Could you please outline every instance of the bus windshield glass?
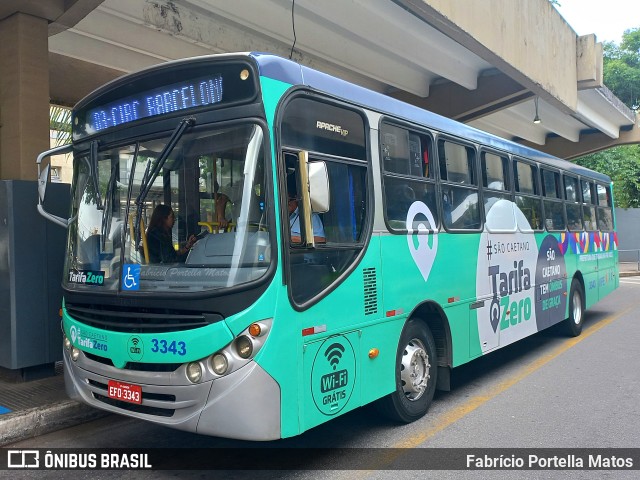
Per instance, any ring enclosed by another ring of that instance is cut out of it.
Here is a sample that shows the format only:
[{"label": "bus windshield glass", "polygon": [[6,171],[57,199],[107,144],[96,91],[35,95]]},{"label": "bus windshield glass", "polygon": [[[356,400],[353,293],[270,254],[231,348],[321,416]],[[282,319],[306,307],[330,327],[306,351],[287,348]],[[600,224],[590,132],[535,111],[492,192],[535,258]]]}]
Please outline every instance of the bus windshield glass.
[{"label": "bus windshield glass", "polygon": [[[254,124],[241,124],[224,128],[187,128],[179,135],[171,134],[106,149],[96,148],[77,158],[72,188],[72,214],[64,278],[65,287],[71,290],[91,289],[117,291],[193,292],[234,286],[259,279],[267,272],[271,257],[265,190],[266,179],[262,128]],[[95,169],[97,181],[92,177]]]}]

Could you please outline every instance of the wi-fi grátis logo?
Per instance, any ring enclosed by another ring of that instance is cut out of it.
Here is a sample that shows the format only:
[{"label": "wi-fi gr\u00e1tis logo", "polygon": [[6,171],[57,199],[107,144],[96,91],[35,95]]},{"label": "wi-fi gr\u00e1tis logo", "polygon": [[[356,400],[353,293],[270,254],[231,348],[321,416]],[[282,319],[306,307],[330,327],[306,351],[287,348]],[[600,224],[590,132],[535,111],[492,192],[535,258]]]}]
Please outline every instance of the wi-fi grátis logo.
[{"label": "wi-fi gr\u00e1tis logo", "polygon": [[144,353],[144,347],[143,342],[141,338],[136,336],[131,336],[128,341],[127,349],[130,359],[137,361],[141,359]]},{"label": "wi-fi gr\u00e1tis logo", "polygon": [[334,343],[328,347],[324,354],[332,368],[335,371],[342,357],[345,350],[344,346],[338,343]]},{"label": "wi-fi gr\u00e1tis logo", "polygon": [[313,362],[310,387],[314,403],[321,414],[332,416],[343,410],[349,402],[356,382],[356,358],[353,346],[346,335],[336,335],[326,339],[317,349]]}]

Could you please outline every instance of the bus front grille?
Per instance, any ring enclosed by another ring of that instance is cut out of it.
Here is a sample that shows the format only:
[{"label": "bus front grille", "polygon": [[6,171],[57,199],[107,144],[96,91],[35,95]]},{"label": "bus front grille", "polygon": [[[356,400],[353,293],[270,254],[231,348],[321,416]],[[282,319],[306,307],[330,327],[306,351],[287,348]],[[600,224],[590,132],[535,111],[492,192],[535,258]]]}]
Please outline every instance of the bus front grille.
[{"label": "bus front grille", "polygon": [[[104,392],[105,394],[98,393],[93,390],[92,394],[95,400],[122,409],[134,412],[157,416],[170,417],[174,415],[176,409],[156,407],[145,405],[134,404],[110,398],[106,395],[107,389],[107,384],[90,379],[86,379],[89,385]],[[142,390],[142,400],[153,400],[167,402],[176,402],[176,395],[147,392]]]},{"label": "bus front grille", "polygon": [[[181,364],[179,363],[150,363],[128,362],[123,369],[126,370],[148,372],[173,372],[179,368]],[[88,359],[98,363],[112,367],[114,367],[112,360],[108,358],[99,356],[85,351],[84,354]]]},{"label": "bus front grille", "polygon": [[128,411],[150,415],[166,417],[171,417],[175,414],[175,409],[166,409],[142,405],[134,404],[112,399],[106,396],[94,392],[93,395],[94,399],[103,403]]},{"label": "bus front grille", "polygon": [[132,333],[159,333],[189,330],[203,327],[222,320],[222,316],[215,314],[197,314],[180,311],[172,311],[165,309],[129,309],[114,307],[92,305],[88,306],[82,306],[66,304],[67,313],[73,318],[87,325],[109,331]]}]

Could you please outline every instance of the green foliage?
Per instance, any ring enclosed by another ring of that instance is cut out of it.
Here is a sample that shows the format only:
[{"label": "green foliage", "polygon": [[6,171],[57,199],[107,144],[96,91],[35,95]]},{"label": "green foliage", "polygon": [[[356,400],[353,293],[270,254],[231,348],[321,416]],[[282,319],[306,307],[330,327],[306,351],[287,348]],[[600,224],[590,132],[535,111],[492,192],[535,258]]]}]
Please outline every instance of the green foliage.
[{"label": "green foliage", "polygon": [[619,146],[600,152],[579,158],[574,163],[605,174],[611,177],[614,183],[614,191],[616,206],[624,208],[640,208],[640,145],[632,145],[630,146]]},{"label": "green foliage", "polygon": [[604,63],[603,72],[605,85],[621,100],[628,106],[633,109],[637,109],[640,105],[640,27],[624,31],[622,43],[619,46],[612,42],[605,42],[603,46],[604,48]]},{"label": "green foliage", "polygon": [[56,132],[54,147],[65,145],[71,142],[71,109],[59,106],[50,105],[50,130]]},{"label": "green foliage", "polygon": [[[613,42],[604,42],[604,83],[613,93],[629,107],[633,109],[638,109],[640,102],[640,27],[624,31],[622,43],[618,46]],[[624,208],[640,208],[640,145],[616,147],[577,159],[575,163],[600,172],[609,175],[614,182],[616,206]]]}]

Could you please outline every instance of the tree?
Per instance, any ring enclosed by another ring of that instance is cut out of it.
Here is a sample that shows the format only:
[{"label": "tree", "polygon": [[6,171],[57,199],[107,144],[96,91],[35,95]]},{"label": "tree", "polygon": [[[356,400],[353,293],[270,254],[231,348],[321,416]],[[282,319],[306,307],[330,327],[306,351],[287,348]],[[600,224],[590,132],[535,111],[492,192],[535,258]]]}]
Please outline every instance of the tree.
[{"label": "tree", "polygon": [[[634,28],[624,32],[620,47],[613,42],[604,42],[604,60],[603,73],[605,85],[622,101],[630,108],[637,110],[640,105],[640,28]],[[578,158],[575,163],[608,175],[614,180],[616,206],[624,208],[640,208],[640,145],[614,147],[607,150]]]},{"label": "tree", "polygon": [[61,146],[71,142],[71,109],[60,106],[50,105],[50,130],[55,133],[55,147]]},{"label": "tree", "polygon": [[605,85],[621,100],[628,106],[635,110],[640,106],[640,27],[624,31],[622,42],[619,46],[612,42],[605,42],[603,46],[604,48],[604,63],[603,72]]},{"label": "tree", "polygon": [[614,183],[614,189],[616,206],[624,208],[640,208],[640,145],[633,145],[631,146],[621,146],[615,147],[593,154],[578,158],[575,162],[577,164],[605,174],[611,177]]}]

